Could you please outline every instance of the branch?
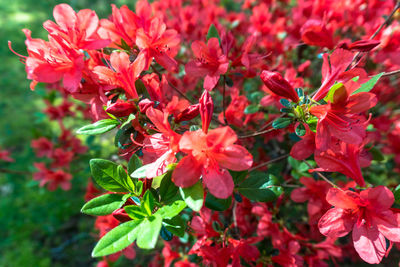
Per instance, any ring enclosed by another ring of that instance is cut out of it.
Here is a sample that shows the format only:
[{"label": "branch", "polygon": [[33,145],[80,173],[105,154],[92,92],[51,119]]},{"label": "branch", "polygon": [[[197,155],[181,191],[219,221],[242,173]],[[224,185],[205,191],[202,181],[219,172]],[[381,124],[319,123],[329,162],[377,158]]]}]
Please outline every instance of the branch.
[{"label": "branch", "polygon": [[[320,172],[319,171],[315,171],[318,175],[318,176],[324,180],[328,183],[335,188],[337,188],[342,191],[343,191],[343,190],[332,182],[325,176]],[[313,166],[312,166],[305,160],[303,160],[304,164],[305,162],[306,164],[309,168],[313,168]]]},{"label": "branch", "polygon": [[400,70],[394,70],[396,71],[387,72],[382,75],[382,77],[385,77],[393,75],[400,74]]},{"label": "branch", "polygon": [[281,160],[286,158],[291,154],[287,154],[283,155],[268,161],[260,164],[250,169],[249,168],[249,172],[254,170],[268,165]]},{"label": "branch", "polygon": [[266,133],[271,132],[277,129],[274,128],[272,128],[262,131],[256,132],[251,134],[238,136],[239,139],[245,138],[258,136]]},{"label": "branch", "polygon": [[8,169],[0,168],[0,173],[18,174],[23,175],[30,175],[33,173],[26,171],[12,170]]},{"label": "branch", "polygon": [[[380,26],[369,39],[371,40],[375,38],[383,28],[385,26],[389,24],[389,22],[393,16],[400,7],[400,2],[398,1],[397,1],[395,6],[391,13]],[[357,52],[355,56],[354,56],[352,61],[347,68],[348,68],[356,62],[357,62],[357,64],[355,64],[355,67],[358,63],[358,58],[359,56],[362,52]]]}]

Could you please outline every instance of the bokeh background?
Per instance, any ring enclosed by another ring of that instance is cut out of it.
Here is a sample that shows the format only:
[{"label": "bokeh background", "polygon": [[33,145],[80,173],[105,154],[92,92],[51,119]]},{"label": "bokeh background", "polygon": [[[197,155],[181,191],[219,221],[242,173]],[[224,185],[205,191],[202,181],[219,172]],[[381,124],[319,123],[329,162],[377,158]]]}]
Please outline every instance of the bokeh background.
[{"label": "bokeh background", "polygon": [[[94,227],[94,219],[79,212],[84,202],[84,196],[89,175],[88,162],[89,158],[100,154],[100,146],[91,140],[83,140],[90,148],[90,153],[81,158],[82,166],[73,166],[79,170],[72,180],[72,189],[68,191],[57,189],[54,193],[38,186],[38,182],[32,180],[32,174],[35,170],[33,164],[35,157],[30,144],[32,139],[43,135],[56,136],[60,129],[55,122],[51,122],[42,111],[45,105],[41,97],[45,92],[44,88],[38,86],[34,93],[30,90],[23,64],[18,59],[8,48],[7,42],[11,39],[13,49],[21,54],[26,55],[25,36],[20,29],[27,28],[32,31],[32,37],[46,39],[46,32],[41,25],[46,19],[53,19],[52,10],[55,5],[64,2],[72,6],[75,10],[87,8],[95,10],[101,19],[111,13],[111,3],[118,5],[126,4],[133,9],[136,1],[79,0],[69,1],[41,0],[0,0],[0,146],[11,150],[15,163],[0,162],[0,267],[31,266],[43,267],[52,266],[95,266],[97,261],[89,256],[96,241]],[[83,125],[80,121],[69,121],[69,126],[73,129]],[[114,153],[111,145],[109,150],[101,153]],[[124,265],[122,261],[116,265]],[[4,173],[11,170],[13,173]]]}]

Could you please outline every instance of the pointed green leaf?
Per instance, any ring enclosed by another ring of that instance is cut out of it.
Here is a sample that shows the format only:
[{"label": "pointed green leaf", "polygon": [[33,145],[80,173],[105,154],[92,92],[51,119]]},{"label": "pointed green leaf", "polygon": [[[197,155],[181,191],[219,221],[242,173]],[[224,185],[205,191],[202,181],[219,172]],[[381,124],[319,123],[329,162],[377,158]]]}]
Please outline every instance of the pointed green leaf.
[{"label": "pointed green leaf", "polygon": [[145,178],[146,176],[146,172],[149,167],[153,167],[152,164],[148,164],[143,166],[142,166],[136,169],[130,175],[133,178]]},{"label": "pointed green leaf", "polygon": [[126,188],[119,178],[118,165],[110,161],[102,159],[91,159],[90,164],[91,172],[94,179],[98,185],[107,190],[113,192],[129,192],[130,188]]},{"label": "pointed green leaf", "polygon": [[207,36],[207,41],[211,38],[216,38],[218,39],[220,44],[221,44],[221,40],[217,29],[214,24],[211,24],[208,31]]},{"label": "pointed green leaf", "polygon": [[291,124],[292,123],[292,119],[290,118],[278,118],[274,120],[272,124],[272,127],[276,129],[280,129],[285,128]]},{"label": "pointed green leaf", "polygon": [[105,119],[96,122],[92,124],[84,126],[77,130],[77,134],[91,135],[95,135],[102,134],[109,131],[113,129],[119,125],[119,122],[116,120],[109,119]]},{"label": "pointed green leaf", "polygon": [[202,208],[204,200],[204,190],[201,182],[199,180],[196,184],[190,187],[184,188],[180,188],[179,187],[180,193],[185,202],[193,211],[197,211],[198,212]]},{"label": "pointed green leaf", "polygon": [[352,95],[356,94],[357,93],[364,92],[368,92],[372,90],[378,81],[385,73],[383,72],[374,76],[368,81],[367,82],[362,84],[360,88],[352,93]]},{"label": "pointed green leaf", "polygon": [[208,193],[205,200],[205,206],[213,210],[219,211],[223,211],[229,208],[231,204],[232,200],[232,197],[230,197],[226,199],[220,199],[213,196],[212,194]]},{"label": "pointed green leaf", "polygon": [[143,211],[145,211],[149,216],[152,215],[152,212],[154,208],[155,204],[155,200],[150,190],[147,190],[144,195],[143,198],[141,206]]},{"label": "pointed green leaf", "polygon": [[170,219],[176,216],[186,207],[186,203],[185,202],[181,200],[178,200],[173,203],[169,205],[166,205],[160,208],[155,214],[159,214],[163,219]]},{"label": "pointed green leaf", "polygon": [[157,214],[154,215],[149,217],[143,220],[143,221],[140,225],[140,234],[138,234],[137,239],[137,246],[143,249],[151,249],[155,247],[162,225],[162,217]]},{"label": "pointed green leaf", "polygon": [[249,199],[254,201],[265,202],[269,202],[274,200],[277,198],[276,194],[269,189],[274,186],[269,184],[269,178],[266,173],[258,172],[254,172],[249,174],[251,175],[239,185],[238,190],[242,195]]},{"label": "pointed green leaf", "polygon": [[185,233],[185,223],[181,216],[176,216],[171,219],[163,219],[163,224],[166,228],[169,231],[175,235],[181,237],[183,237]]},{"label": "pointed green leaf", "polygon": [[88,202],[82,207],[81,212],[90,215],[101,216],[110,214],[117,209],[119,209],[124,203],[126,201],[122,199],[124,195],[120,194],[105,194],[90,200],[89,202]]},{"label": "pointed green leaf", "polygon": [[131,174],[137,169],[141,167],[142,166],[142,162],[139,157],[135,154],[133,154],[130,159],[128,163],[128,173]]},{"label": "pointed green leaf", "polygon": [[166,202],[174,198],[178,191],[178,187],[171,181],[172,171],[169,171],[162,176],[164,176],[161,181],[159,192],[161,199],[161,201]]},{"label": "pointed green leaf", "polygon": [[110,231],[104,236],[100,240],[95,247],[92,253],[92,257],[100,257],[109,255],[117,252],[122,250],[127,247],[134,242],[137,236],[138,230],[142,227],[138,226],[143,222],[138,220],[136,221],[131,221],[121,224]]},{"label": "pointed green leaf", "polygon": [[129,216],[130,217],[135,220],[139,220],[143,219],[148,216],[148,214],[142,211],[141,207],[133,205],[127,205],[129,206],[125,206],[124,209]]},{"label": "pointed green leaf", "polygon": [[250,105],[249,105],[245,108],[244,113],[245,114],[253,114],[259,111],[259,105],[257,104],[252,104]]}]

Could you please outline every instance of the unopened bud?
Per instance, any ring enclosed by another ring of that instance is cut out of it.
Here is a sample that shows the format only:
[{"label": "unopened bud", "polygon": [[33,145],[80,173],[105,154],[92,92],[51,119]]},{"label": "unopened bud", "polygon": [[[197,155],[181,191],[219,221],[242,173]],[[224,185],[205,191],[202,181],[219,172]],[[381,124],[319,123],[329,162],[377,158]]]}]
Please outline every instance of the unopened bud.
[{"label": "unopened bud", "polygon": [[117,117],[124,117],[129,115],[132,113],[136,112],[137,110],[135,105],[131,103],[119,99],[115,102],[107,105],[106,113],[107,112]]},{"label": "unopened bud", "polygon": [[148,99],[143,99],[145,100],[141,100],[138,105],[141,113],[145,114],[147,110],[149,107],[153,107],[155,103],[153,103],[155,102]]},{"label": "unopened bud", "polygon": [[213,101],[208,91],[206,90],[205,90],[202,95],[199,102],[199,110],[202,122],[202,129],[204,133],[208,132],[209,125],[210,125],[213,113],[213,110],[214,106]]},{"label": "unopened bud", "polygon": [[199,110],[200,106],[199,104],[195,104],[188,107],[176,116],[175,121],[177,123],[179,123],[183,121],[187,121],[191,120],[197,116],[198,114],[199,116]]},{"label": "unopened bud", "polygon": [[265,70],[261,73],[260,77],[266,86],[274,93],[279,96],[292,100],[292,101],[297,103],[299,100],[299,98],[295,90],[290,84],[287,80],[285,80],[281,74],[277,72],[273,72]]}]

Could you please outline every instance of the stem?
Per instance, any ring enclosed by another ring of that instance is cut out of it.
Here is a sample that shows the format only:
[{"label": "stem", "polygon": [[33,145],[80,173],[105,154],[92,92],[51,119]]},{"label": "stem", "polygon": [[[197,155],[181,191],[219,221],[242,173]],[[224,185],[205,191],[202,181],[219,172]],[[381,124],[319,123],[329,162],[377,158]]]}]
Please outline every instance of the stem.
[{"label": "stem", "polygon": [[[169,86],[173,89],[184,98],[190,102],[191,104],[195,103],[190,99],[179,89],[173,85],[170,81],[166,79]],[[162,79],[162,75],[153,65],[151,66],[154,72],[159,76],[160,80]]]},{"label": "stem", "polygon": [[400,70],[394,70],[396,71],[388,72],[383,74],[382,77],[385,77],[393,75],[400,74]]},{"label": "stem", "polygon": [[6,173],[15,174],[26,175],[30,175],[33,173],[26,171],[13,170],[2,168],[0,168],[0,173]]},{"label": "stem", "polygon": [[239,139],[251,137],[253,137],[267,133],[276,130],[275,128],[271,128],[263,131],[256,132],[251,134],[246,135],[238,136]]},{"label": "stem", "polygon": [[250,169],[249,168],[249,172],[262,167],[265,166],[266,166],[275,162],[279,161],[288,157],[289,155],[290,154],[286,154],[284,155],[283,155],[268,161],[260,164]]},{"label": "stem", "polygon": [[[398,9],[400,8],[400,2],[398,1],[397,1],[395,6],[391,13],[386,19],[373,34],[369,39],[371,40],[375,38],[383,28],[385,26],[389,24],[389,22],[397,10]],[[355,56],[354,56],[352,61],[347,68],[348,68],[356,62],[357,62],[357,64],[355,64],[355,67],[358,63],[359,61],[358,59],[359,55],[363,52],[357,52]]]},{"label": "stem", "polygon": [[[332,182],[325,176],[320,172],[319,171],[315,171],[318,175],[321,178],[331,185],[335,188],[337,188],[342,191],[343,191],[343,190]],[[313,166],[312,166],[305,160],[303,160],[304,164],[305,162],[306,164],[309,168],[313,168]]]}]

